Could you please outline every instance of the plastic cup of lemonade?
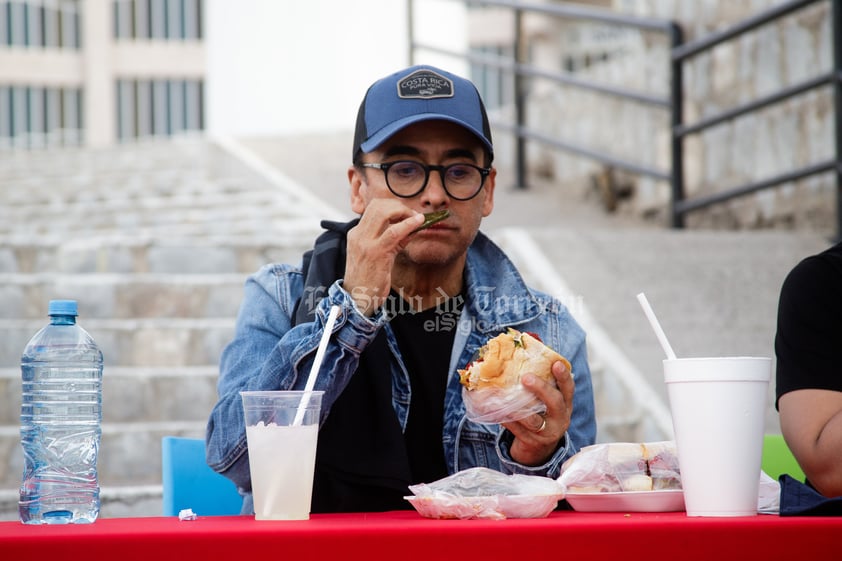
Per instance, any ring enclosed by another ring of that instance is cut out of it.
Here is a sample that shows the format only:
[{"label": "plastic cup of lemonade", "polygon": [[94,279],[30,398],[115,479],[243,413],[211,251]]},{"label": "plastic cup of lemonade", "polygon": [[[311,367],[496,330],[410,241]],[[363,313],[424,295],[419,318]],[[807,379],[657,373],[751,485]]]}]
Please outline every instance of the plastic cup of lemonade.
[{"label": "plastic cup of lemonade", "polygon": [[310,512],[320,409],[323,391],[249,391],[242,392],[254,506],[256,520],[308,520]]}]

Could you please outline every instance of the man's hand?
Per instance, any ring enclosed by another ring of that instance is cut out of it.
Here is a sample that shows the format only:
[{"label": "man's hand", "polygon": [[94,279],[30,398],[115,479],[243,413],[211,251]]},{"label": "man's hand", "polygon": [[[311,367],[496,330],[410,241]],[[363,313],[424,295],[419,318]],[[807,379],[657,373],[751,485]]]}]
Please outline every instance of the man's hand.
[{"label": "man's hand", "polygon": [[391,285],[391,275],[396,256],[409,240],[409,235],[424,222],[424,215],[408,208],[399,201],[384,199],[375,199],[369,203],[358,225],[348,232],[346,269],[343,282],[344,287],[351,295],[360,311],[367,316],[372,316],[388,296]]},{"label": "man's hand", "polygon": [[534,466],[544,464],[557,449],[569,426],[572,412],[573,397],[575,385],[571,374],[561,360],[552,365],[552,373],[557,383],[557,387],[533,375],[525,375],[522,380],[523,385],[537,396],[547,407],[547,412],[543,415],[534,414],[518,421],[503,424],[515,437],[510,452],[513,460],[525,465]]}]

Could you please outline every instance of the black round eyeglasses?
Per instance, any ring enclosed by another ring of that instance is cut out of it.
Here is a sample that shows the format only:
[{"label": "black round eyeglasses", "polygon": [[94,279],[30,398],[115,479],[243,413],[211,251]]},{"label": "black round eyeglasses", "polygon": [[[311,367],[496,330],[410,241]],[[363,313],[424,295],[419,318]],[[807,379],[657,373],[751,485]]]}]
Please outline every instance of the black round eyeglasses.
[{"label": "black round eyeglasses", "polygon": [[472,164],[460,163],[443,166],[437,165],[428,165],[415,161],[401,160],[392,162],[380,163],[362,163],[362,167],[383,170],[388,189],[398,197],[411,198],[421,193],[427,186],[431,170],[439,172],[444,190],[453,199],[463,201],[472,199],[479,193],[492,168],[483,168]]}]

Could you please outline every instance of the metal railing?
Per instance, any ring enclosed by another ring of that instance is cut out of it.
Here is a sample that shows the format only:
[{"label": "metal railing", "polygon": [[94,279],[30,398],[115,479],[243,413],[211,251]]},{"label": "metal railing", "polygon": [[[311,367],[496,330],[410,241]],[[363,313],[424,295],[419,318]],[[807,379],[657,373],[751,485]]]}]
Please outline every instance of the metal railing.
[{"label": "metal railing", "polygon": [[[570,4],[538,4],[501,0],[461,0],[469,7],[497,8],[510,10],[514,16],[512,57],[459,53],[416,41],[412,23],[413,0],[408,0],[410,61],[421,50],[445,55],[508,73],[514,78],[514,123],[494,121],[494,127],[513,133],[516,139],[515,161],[518,186],[527,186],[526,141],[531,140],[625,171],[669,182],[671,187],[670,222],[673,228],[684,228],[686,215],[693,211],[816,174],[836,171],[836,236],[842,238],[842,95],[842,21],[840,0],[832,0],[833,71],[796,85],[782,88],[775,93],[689,124],[683,122],[683,66],[688,59],[753,30],[823,0],[803,0],[791,1],[758,14],[725,30],[691,42],[683,42],[682,30],[674,21],[654,18],[644,18]],[[834,99],[836,134],[835,157],[755,182],[727,189],[715,194],[688,199],[684,187],[684,141],[688,136],[829,84],[834,85]],[[576,77],[569,73],[549,71],[529,64],[523,29],[523,14],[538,14],[550,17],[602,23],[662,34],[669,39],[669,95],[661,96],[638,92],[628,88],[611,86]],[[541,133],[526,126],[526,82],[527,78],[538,78],[603,95],[608,95],[668,111],[671,125],[670,169],[664,170],[639,162],[621,158],[594,147]]]},{"label": "metal railing", "polygon": [[[836,238],[842,237],[842,135],[841,121],[842,107],[842,30],[839,0],[830,0],[832,13],[833,61],[833,70],[825,74],[782,89],[774,93],[700,120],[693,124],[683,124],[680,111],[676,113],[673,123],[672,225],[679,228],[684,226],[684,218],[689,212],[820,173],[836,171]],[[690,135],[792,98],[826,85],[834,85],[835,127],[835,157],[824,161],[815,163],[755,182],[734,187],[706,196],[687,199],[685,195],[682,167],[683,155],[683,139]],[[692,57],[711,50],[717,46],[823,0],[799,0],[788,2],[758,14],[722,31],[676,47],[672,51],[673,73],[680,73],[684,62]],[[681,94],[680,83],[677,88],[676,97]]]},{"label": "metal railing", "polygon": [[413,0],[409,0],[409,10],[410,55],[411,63],[416,50],[423,50],[466,60],[471,63],[507,72],[514,77],[515,105],[515,124],[494,120],[495,128],[515,134],[516,150],[515,160],[517,183],[519,187],[527,187],[526,140],[534,140],[560,150],[597,161],[619,169],[665,181],[670,181],[670,172],[640,162],[622,158],[608,152],[567,139],[552,137],[539,131],[528,128],[526,124],[527,94],[527,78],[537,78],[666,110],[671,107],[672,101],[667,95],[659,96],[576,77],[570,73],[548,71],[528,63],[528,50],[523,31],[523,15],[528,14],[539,14],[550,17],[602,23],[661,33],[671,38],[671,44],[681,44],[681,31],[673,22],[661,19],[636,17],[582,6],[553,4],[532,4],[502,0],[469,0],[465,2],[468,6],[511,9],[514,15],[513,34],[513,57],[497,56],[455,52],[415,41],[411,15],[413,11]]}]

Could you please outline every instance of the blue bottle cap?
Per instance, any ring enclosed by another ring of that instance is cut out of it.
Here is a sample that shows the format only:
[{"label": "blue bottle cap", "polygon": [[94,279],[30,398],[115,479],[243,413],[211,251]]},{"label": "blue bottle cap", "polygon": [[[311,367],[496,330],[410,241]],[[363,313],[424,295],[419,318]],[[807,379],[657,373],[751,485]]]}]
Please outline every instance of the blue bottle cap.
[{"label": "blue bottle cap", "polygon": [[49,302],[48,313],[49,316],[55,316],[59,315],[70,316],[77,316],[78,314],[77,301],[73,300],[52,300]]}]

